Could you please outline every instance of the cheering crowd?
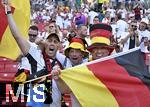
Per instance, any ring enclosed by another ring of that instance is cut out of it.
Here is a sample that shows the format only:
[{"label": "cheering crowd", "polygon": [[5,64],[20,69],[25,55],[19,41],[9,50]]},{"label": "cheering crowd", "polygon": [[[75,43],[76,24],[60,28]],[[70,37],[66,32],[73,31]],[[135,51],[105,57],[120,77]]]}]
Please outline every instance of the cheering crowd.
[{"label": "cheering crowd", "polygon": [[[142,52],[149,53],[150,49],[150,8],[145,8],[143,4],[138,0],[133,1],[129,2],[120,0],[121,1],[115,2],[114,0],[110,0],[110,2],[104,0],[100,0],[91,2],[91,3],[85,0],[82,1],[78,0],[54,0],[56,1],[48,0],[31,0],[31,25],[28,32],[29,38],[28,40],[24,39],[22,35],[19,31],[12,16],[10,7],[7,0],[3,0],[8,21],[12,34],[16,41],[22,52],[20,59],[20,64],[18,72],[20,72],[16,76],[15,80],[20,82],[18,76],[23,75],[27,76],[22,81],[34,79],[39,77],[51,73],[53,78],[46,77],[35,81],[40,84],[41,88],[44,84],[45,89],[44,92],[46,97],[44,102],[35,102],[31,96],[30,99],[31,101],[26,104],[29,106],[42,106],[59,107],[64,106],[62,97],[64,93],[69,93],[71,97],[72,107],[82,107],[67,85],[59,78],[60,70],[67,68],[76,66],[81,64],[108,56],[114,54],[121,52],[125,52],[130,49],[141,46]],[[35,86],[30,86],[32,95],[36,94],[32,90]],[[43,89],[38,89],[41,91]]]},{"label": "cheering crowd", "polygon": [[[76,1],[72,0],[74,1],[67,1],[65,2],[56,0],[59,2],[49,0],[41,1],[40,0],[35,2],[31,0],[31,8],[32,6],[31,15],[31,25],[35,25],[39,27],[39,32],[38,37],[45,38],[51,31],[50,32],[51,28],[49,30],[49,25],[50,21],[55,21],[55,23],[57,27],[57,31],[58,31],[61,38],[62,45],[62,50],[68,46],[66,42],[66,41],[69,37],[69,33],[72,36],[79,35],[79,36],[83,35],[79,33],[83,33],[85,37],[85,38],[89,38],[90,32],[90,26],[92,25],[100,22],[108,24],[112,27],[112,29],[111,44],[116,47],[117,52],[126,51],[131,48],[138,47],[141,42],[145,38],[149,39],[150,31],[150,26],[149,22],[150,16],[150,9],[148,8],[144,8],[144,6],[141,1],[136,0],[131,2],[132,3],[128,2],[125,1],[121,3],[119,2],[113,2],[113,0],[108,3],[104,2],[101,7],[99,7],[99,3],[95,2],[90,3],[86,1],[80,3],[79,7],[76,6],[77,3],[71,3]],[[133,35],[134,31],[137,35],[138,39],[135,38],[136,42],[132,44],[132,41],[131,44],[134,45],[130,47],[129,42],[130,44],[129,34]],[[135,25],[135,28],[132,27],[132,24]],[[82,25],[84,28],[79,29]],[[88,44],[91,42],[87,40]]]}]

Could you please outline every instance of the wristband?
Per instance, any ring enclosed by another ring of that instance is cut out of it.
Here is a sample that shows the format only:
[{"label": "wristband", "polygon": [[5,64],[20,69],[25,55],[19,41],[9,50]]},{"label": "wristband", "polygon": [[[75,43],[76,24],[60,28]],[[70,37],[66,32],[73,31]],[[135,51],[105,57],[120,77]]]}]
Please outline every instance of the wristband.
[{"label": "wristband", "polygon": [[7,15],[13,13],[11,11],[7,11],[6,14]]}]

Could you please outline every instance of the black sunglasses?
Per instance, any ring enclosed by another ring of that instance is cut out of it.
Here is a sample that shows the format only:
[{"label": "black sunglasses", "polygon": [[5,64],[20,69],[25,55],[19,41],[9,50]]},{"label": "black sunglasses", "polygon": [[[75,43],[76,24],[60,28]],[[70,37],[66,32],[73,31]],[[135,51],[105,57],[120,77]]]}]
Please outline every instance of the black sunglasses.
[{"label": "black sunglasses", "polygon": [[49,26],[49,28],[54,28],[56,26]]},{"label": "black sunglasses", "polygon": [[130,25],[133,27],[137,28],[137,26],[135,25]]},{"label": "black sunglasses", "polygon": [[38,35],[32,34],[27,34],[30,36],[36,37]]}]

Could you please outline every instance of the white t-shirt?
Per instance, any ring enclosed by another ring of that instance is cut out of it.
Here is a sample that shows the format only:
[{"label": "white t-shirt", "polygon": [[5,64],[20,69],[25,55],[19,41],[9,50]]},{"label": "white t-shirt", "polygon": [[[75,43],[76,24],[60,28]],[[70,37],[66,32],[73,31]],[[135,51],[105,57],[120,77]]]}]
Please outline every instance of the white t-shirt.
[{"label": "white t-shirt", "polygon": [[[20,62],[18,66],[18,69],[22,70],[21,69],[29,70],[31,74],[31,66],[27,58],[28,57],[22,57]],[[31,43],[29,44],[35,47],[37,47],[37,45],[36,44],[29,41],[27,42]]]},{"label": "white t-shirt", "polygon": [[150,31],[146,30],[144,31],[140,31],[138,30],[140,40],[140,42],[143,37],[147,37],[149,41],[150,39]]},{"label": "white t-shirt", "polygon": [[[130,38],[128,38],[127,42],[122,45],[124,45],[123,48],[123,52],[124,52],[128,50],[129,50],[130,40]],[[122,32],[121,35],[121,39],[123,39],[129,35],[129,32]],[[136,42],[134,47],[138,47],[136,45]]]},{"label": "white t-shirt", "polygon": [[89,15],[90,20],[90,24],[93,24],[94,17],[99,15],[97,14],[99,13],[93,12],[95,11],[90,11],[88,15]]},{"label": "white t-shirt", "polygon": [[114,9],[109,9],[111,8],[108,9],[106,10],[110,12],[110,16],[111,18],[115,18],[116,14],[115,15],[116,10]]},{"label": "white t-shirt", "polygon": [[116,37],[116,24],[111,24],[112,29],[112,33],[114,36],[115,39]]},{"label": "white t-shirt", "polygon": [[58,25],[61,29],[65,26],[63,26],[63,22],[64,20],[62,16],[63,16],[65,15],[61,12],[59,16],[57,13],[56,18],[56,25]]},{"label": "white t-shirt", "polygon": [[116,24],[117,33],[116,31],[117,35],[117,37],[120,37],[122,32],[126,32],[126,31],[128,28],[128,24],[123,20],[118,20]]},{"label": "white t-shirt", "polygon": [[150,53],[149,49],[148,51],[148,46],[144,46],[144,42],[143,41],[140,45],[140,48],[142,52],[146,53]]},{"label": "white t-shirt", "polygon": [[[34,102],[33,97],[32,93],[33,94],[37,95],[34,93],[34,92],[32,87],[30,87],[31,91],[32,95],[31,93],[32,96],[30,96],[30,101],[27,105],[31,106],[35,106],[37,105],[38,107],[38,104],[45,107],[45,106],[54,107],[61,107],[61,94],[59,90],[55,81],[56,80],[52,80],[52,97],[53,101],[52,104],[48,105],[43,103],[44,102]],[[37,71],[38,71],[44,68],[45,66],[45,62],[43,58],[42,52],[39,48],[32,45],[31,46],[29,50],[29,54],[37,61]],[[58,58],[57,58],[62,65],[63,65],[65,58],[65,56],[61,55],[62,56],[58,55]],[[37,86],[34,86],[34,88],[37,87],[42,87],[43,84],[41,84]],[[70,66],[68,62],[66,65],[66,66]],[[42,89],[38,90],[42,92],[43,91]],[[55,66],[52,68],[55,68],[56,64]]]}]

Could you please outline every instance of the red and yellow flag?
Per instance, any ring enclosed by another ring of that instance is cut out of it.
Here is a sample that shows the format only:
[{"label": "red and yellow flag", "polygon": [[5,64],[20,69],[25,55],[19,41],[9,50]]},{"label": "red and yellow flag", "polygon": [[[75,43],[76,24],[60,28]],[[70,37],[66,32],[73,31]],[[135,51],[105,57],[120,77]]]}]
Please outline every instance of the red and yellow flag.
[{"label": "red and yellow flag", "polygon": [[133,50],[135,51],[130,50],[133,51],[123,55],[119,55],[116,57],[111,57],[106,58],[107,60],[102,59],[88,63],[87,65],[82,65],[64,70],[61,75],[61,77],[66,83],[70,88],[80,103],[82,107],[149,107],[150,105],[150,75],[148,72],[147,65],[145,65],[144,60],[143,53],[142,53],[138,50]]},{"label": "red and yellow flag", "polygon": [[[12,59],[16,59],[17,57],[20,53],[20,51],[10,31],[8,24],[7,17],[6,17],[4,8],[1,3],[1,0],[0,1],[0,17],[1,15],[0,22],[0,57],[4,57]],[[13,16],[16,23],[19,29],[24,36],[27,37],[29,25],[30,25],[30,4],[29,0],[11,0],[11,7],[13,12]]]}]

